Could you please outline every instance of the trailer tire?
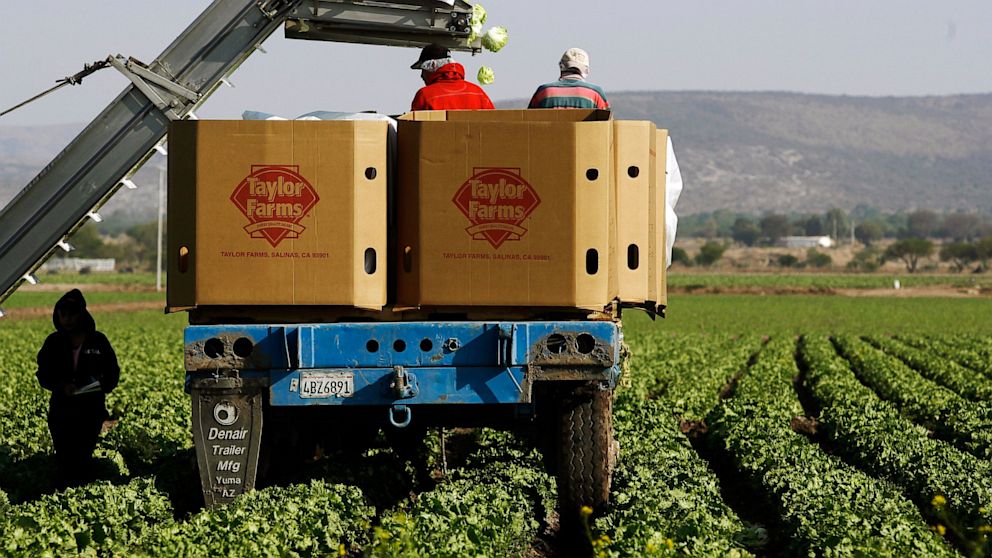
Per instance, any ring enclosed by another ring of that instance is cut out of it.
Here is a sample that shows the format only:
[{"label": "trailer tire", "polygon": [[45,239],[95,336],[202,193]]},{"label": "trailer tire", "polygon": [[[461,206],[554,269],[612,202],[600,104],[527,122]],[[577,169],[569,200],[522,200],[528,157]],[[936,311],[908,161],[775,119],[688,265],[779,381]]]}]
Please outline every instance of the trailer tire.
[{"label": "trailer tire", "polygon": [[582,520],[582,508],[588,506],[594,513],[603,511],[608,503],[613,469],[616,461],[618,447],[613,438],[612,419],[612,391],[603,389],[597,384],[588,384],[562,393],[558,415],[556,464],[560,514],[563,525],[578,526]]}]

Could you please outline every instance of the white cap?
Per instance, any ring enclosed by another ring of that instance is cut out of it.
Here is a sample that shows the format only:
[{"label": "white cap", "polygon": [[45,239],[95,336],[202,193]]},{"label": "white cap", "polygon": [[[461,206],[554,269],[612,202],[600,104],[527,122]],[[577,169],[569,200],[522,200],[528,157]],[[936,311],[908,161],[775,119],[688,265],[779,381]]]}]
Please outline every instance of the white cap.
[{"label": "white cap", "polygon": [[566,50],[562,56],[560,63],[560,68],[563,70],[567,68],[574,68],[579,69],[581,73],[585,74],[588,73],[589,67],[589,56],[587,52],[582,49],[573,47]]}]

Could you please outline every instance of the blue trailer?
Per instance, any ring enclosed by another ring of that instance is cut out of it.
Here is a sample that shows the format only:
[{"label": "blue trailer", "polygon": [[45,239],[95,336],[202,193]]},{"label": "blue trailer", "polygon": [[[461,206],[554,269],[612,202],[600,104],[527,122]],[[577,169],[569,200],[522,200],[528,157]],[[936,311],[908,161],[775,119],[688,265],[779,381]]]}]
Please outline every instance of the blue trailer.
[{"label": "blue trailer", "polygon": [[[194,436],[205,503],[212,505],[225,502],[254,487],[263,450],[263,433],[270,416],[282,420],[296,412],[307,412],[317,436],[344,437],[385,429],[396,436],[430,427],[485,425],[536,429],[552,471],[557,475],[562,509],[605,505],[617,448],[612,436],[611,409],[613,390],[617,386],[622,332],[614,321],[420,321],[416,322],[192,325],[185,329],[185,368],[193,405]],[[290,434],[277,427],[272,433],[283,441]]]}]

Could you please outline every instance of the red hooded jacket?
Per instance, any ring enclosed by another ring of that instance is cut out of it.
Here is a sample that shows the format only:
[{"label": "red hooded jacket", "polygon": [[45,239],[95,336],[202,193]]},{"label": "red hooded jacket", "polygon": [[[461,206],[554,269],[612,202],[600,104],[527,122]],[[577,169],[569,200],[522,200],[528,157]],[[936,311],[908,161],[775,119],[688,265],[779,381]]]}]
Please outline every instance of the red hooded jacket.
[{"label": "red hooded jacket", "polygon": [[427,85],[419,89],[412,102],[412,110],[448,110],[471,109],[494,109],[494,105],[484,91],[478,86],[465,80],[465,71],[461,64],[453,62],[443,66],[428,76]]}]

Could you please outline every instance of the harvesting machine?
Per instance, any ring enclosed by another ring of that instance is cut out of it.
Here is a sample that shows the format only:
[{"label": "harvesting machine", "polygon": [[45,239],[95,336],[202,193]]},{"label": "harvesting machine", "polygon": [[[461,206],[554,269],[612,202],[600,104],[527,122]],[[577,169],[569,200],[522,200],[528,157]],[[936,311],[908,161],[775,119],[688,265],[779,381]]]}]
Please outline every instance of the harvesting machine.
[{"label": "harvesting machine", "polygon": [[[272,308],[258,314],[246,307],[231,313],[192,308],[185,336],[186,385],[192,398],[193,431],[205,504],[223,504],[255,486],[265,448],[280,454],[314,441],[326,444],[373,435],[382,429],[398,446],[418,441],[428,427],[485,426],[533,429],[558,480],[561,508],[575,513],[581,505],[600,506],[606,503],[617,449],[612,435],[611,400],[618,378],[622,337],[615,310],[597,316],[527,312],[418,312],[352,320],[333,314]],[[283,27],[287,38],[415,47],[437,42],[456,50],[477,51],[479,42],[469,43],[472,6],[464,1],[256,0],[216,0],[158,57],[148,64],[116,54],[67,79],[70,84],[101,67],[114,67],[132,82],[0,213],[0,301],[11,293],[76,230],[157,150],[162,152],[170,123],[195,118],[194,112],[276,28]]]}]

